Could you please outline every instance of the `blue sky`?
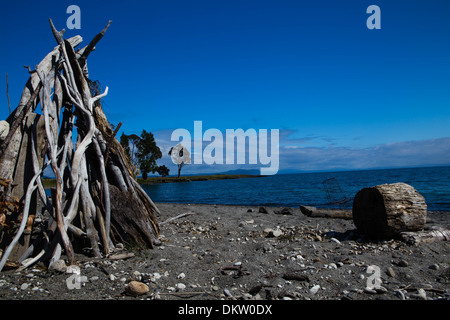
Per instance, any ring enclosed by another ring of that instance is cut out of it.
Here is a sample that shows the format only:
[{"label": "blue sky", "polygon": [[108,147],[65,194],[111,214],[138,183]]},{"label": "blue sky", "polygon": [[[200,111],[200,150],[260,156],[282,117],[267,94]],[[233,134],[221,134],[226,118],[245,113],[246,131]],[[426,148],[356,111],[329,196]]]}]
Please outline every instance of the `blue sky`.
[{"label": "blue sky", "polygon": [[[81,8],[81,30],[67,30],[65,36],[82,35],[86,44],[112,19],[111,27],[88,60],[90,77],[110,89],[102,107],[112,123],[123,122],[121,132],[140,134],[143,129],[153,132],[164,155],[160,162],[177,172],[166,153],[175,143],[170,141],[170,135],[177,127],[193,131],[194,121],[203,121],[203,129],[280,129],[280,172],[296,170],[333,170],[434,165],[450,165],[450,153],[450,1],[425,1],[324,1],[244,0],[132,1],[29,1],[3,2],[0,6],[0,37],[2,48],[0,63],[0,119],[8,117],[5,75],[9,74],[9,91],[12,108],[16,107],[28,75],[23,65],[35,66],[55,45],[47,20],[51,17],[58,29],[66,28],[67,7],[73,3]],[[381,30],[369,30],[366,26],[367,6],[377,4],[381,10]],[[217,172],[252,166],[189,165],[182,170],[187,173]]]}]

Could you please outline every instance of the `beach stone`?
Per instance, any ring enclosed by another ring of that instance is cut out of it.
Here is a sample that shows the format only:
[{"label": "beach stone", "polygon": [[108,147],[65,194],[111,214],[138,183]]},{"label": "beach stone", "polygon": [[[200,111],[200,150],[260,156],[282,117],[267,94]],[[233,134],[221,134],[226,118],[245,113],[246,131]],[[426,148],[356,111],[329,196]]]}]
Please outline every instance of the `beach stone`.
[{"label": "beach stone", "polygon": [[179,290],[184,290],[186,287],[186,285],[182,283],[177,283],[176,285],[176,289]]},{"label": "beach stone", "polygon": [[228,289],[224,289],[224,292],[225,296],[229,297],[230,298],[234,297],[233,296],[229,290]]},{"label": "beach stone", "polygon": [[149,292],[149,287],[145,284],[141,282],[137,281],[132,281],[128,283],[128,284],[125,288],[125,292],[130,295],[133,296],[137,296],[142,295],[148,292]]},{"label": "beach stone", "polygon": [[274,230],[272,229],[268,232],[267,237],[275,237],[275,238],[279,237],[284,234],[283,233],[280,229],[276,229]]},{"label": "beach stone", "polygon": [[332,238],[331,236],[330,241],[334,242],[338,244],[341,244],[341,242],[337,239],[333,237]]},{"label": "beach stone", "polygon": [[420,290],[419,288],[416,294],[412,294],[411,297],[414,298],[422,300],[427,300],[426,291],[424,289],[420,288]]},{"label": "beach stone", "polygon": [[394,292],[395,296],[396,296],[401,300],[406,300],[406,298],[404,294],[401,290],[395,290]]},{"label": "beach stone", "polygon": [[409,265],[409,263],[405,260],[401,260],[396,264],[400,267],[408,267]]},{"label": "beach stone", "polygon": [[64,273],[65,271],[66,273],[67,267],[65,261],[60,259],[60,260],[55,261],[50,267],[50,270],[52,270]]},{"label": "beach stone", "polygon": [[142,280],[142,276],[140,272],[138,271],[134,271],[133,274],[133,279],[137,281],[141,281]]},{"label": "beach stone", "polygon": [[309,292],[313,295],[315,295],[318,291],[320,289],[320,285],[317,285],[313,286],[313,287],[309,289]]},{"label": "beach stone", "polygon": [[379,294],[383,294],[388,292],[388,289],[382,286],[378,286],[380,287],[375,288],[375,291]]},{"label": "beach stone", "polygon": [[260,292],[261,288],[262,290],[262,286],[261,284],[257,284],[259,285],[254,286],[250,289],[248,293],[252,295],[253,296]]},{"label": "beach stone", "polygon": [[372,294],[376,294],[377,292],[376,290],[368,287],[366,287],[363,292],[366,293]]},{"label": "beach stone", "polygon": [[273,231],[273,233],[274,237],[278,237],[284,234],[283,233],[281,230],[277,229]]},{"label": "beach stone", "polygon": [[439,270],[439,265],[437,264],[433,264],[429,266],[429,269],[435,270]]},{"label": "beach stone", "polygon": [[263,213],[268,214],[269,213],[265,207],[260,206],[258,211],[259,213]]},{"label": "beach stone", "polygon": [[396,276],[395,272],[392,267],[388,267],[386,273],[387,275],[393,278]]},{"label": "beach stone", "polygon": [[281,210],[279,211],[274,211],[275,214],[288,215],[292,215],[293,213],[291,209],[290,208],[286,208],[286,207]]},{"label": "beach stone", "polygon": [[26,290],[29,286],[29,284],[27,283],[23,283],[20,288],[22,290]]},{"label": "beach stone", "polygon": [[162,277],[160,273],[155,272],[152,276],[153,276],[152,279],[154,280],[158,280]]}]

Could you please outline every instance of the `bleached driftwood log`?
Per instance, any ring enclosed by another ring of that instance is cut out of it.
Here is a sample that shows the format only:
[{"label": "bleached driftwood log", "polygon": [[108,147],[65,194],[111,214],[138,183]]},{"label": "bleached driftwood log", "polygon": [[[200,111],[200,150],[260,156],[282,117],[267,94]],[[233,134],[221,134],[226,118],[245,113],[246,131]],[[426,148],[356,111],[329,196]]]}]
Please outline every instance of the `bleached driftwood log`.
[{"label": "bleached driftwood log", "polygon": [[400,236],[402,240],[409,244],[413,245],[417,245],[421,243],[428,243],[438,241],[450,241],[450,230],[442,227],[435,226],[430,228],[429,230],[425,230],[416,232],[400,232]]},{"label": "bleached driftwood log", "polygon": [[[0,247],[3,251],[0,262],[0,271],[15,251],[19,251],[19,261],[26,267],[42,260],[50,266],[65,253],[69,263],[75,263],[75,245],[79,241],[84,248],[88,242],[94,256],[108,255],[118,242],[127,242],[144,247],[151,247],[158,242],[159,226],[157,221],[158,209],[133,177],[130,162],[115,135],[102,109],[100,100],[108,94],[108,86],[102,94],[88,77],[87,68],[87,58],[104,35],[111,22],[85,47],[76,51],[73,49],[83,41],[79,36],[67,40],[63,38],[64,30],[58,32],[50,19],[50,25],[57,45],[32,72],[23,92],[19,105],[7,120],[9,130],[0,141],[0,177],[4,178],[0,188],[0,202],[10,198],[18,199],[22,210],[9,210],[7,205],[1,207]],[[55,175],[56,185],[50,198],[45,192],[42,181],[43,171],[49,165]],[[34,234],[32,243],[20,241],[25,234]],[[33,223],[37,215],[42,223]],[[42,113],[38,114],[38,104]]]},{"label": "bleached driftwood log", "polygon": [[300,206],[301,212],[305,215],[309,217],[313,217],[332,218],[346,219],[349,220],[353,218],[351,210],[336,209],[320,208],[313,207],[309,206]]},{"label": "bleached driftwood log", "polygon": [[411,186],[404,183],[395,183],[393,184],[385,184],[360,190],[355,196],[353,204],[353,219],[358,231],[374,238],[389,238],[397,235],[402,232],[423,230],[426,222],[427,206],[424,197]]}]

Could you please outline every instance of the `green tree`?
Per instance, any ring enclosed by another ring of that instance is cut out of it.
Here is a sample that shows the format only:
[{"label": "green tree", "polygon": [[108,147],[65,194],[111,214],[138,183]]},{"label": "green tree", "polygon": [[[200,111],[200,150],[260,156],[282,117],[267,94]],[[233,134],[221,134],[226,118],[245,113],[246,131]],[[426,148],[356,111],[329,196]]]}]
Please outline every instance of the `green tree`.
[{"label": "green tree", "polygon": [[169,175],[169,171],[171,170],[164,165],[161,166],[159,166],[157,170],[157,173],[163,177],[165,177]]},{"label": "green tree", "polygon": [[141,173],[144,180],[148,178],[148,173],[152,172],[153,173],[157,172],[162,175],[168,175],[169,170],[166,166],[157,167],[156,161],[162,157],[161,149],[156,144],[153,134],[144,130],[143,130],[140,137],[135,134],[127,135],[123,132],[120,138],[120,142],[126,153],[136,170],[133,175],[136,177]]},{"label": "green tree", "polygon": [[140,138],[137,144],[136,156],[143,179],[147,179],[149,172],[155,173],[158,168],[156,161],[162,157],[162,153],[160,149],[156,144],[153,134],[144,130],[143,131]]}]

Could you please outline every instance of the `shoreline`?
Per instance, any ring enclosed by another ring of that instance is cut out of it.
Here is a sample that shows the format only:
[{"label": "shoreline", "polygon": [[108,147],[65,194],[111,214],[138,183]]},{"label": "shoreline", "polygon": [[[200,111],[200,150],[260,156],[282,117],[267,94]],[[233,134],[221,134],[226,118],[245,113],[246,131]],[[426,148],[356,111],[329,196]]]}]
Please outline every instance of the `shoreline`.
[{"label": "shoreline", "polygon": [[[165,177],[149,177],[145,180],[141,178],[137,178],[137,182],[141,185],[164,183],[176,183],[196,181],[224,180],[233,179],[258,178],[262,178],[267,177],[262,175],[256,175],[240,174],[236,175],[230,174],[216,174],[214,175],[205,175],[183,176],[178,178],[173,176]],[[43,184],[45,189],[51,188],[55,186],[55,178],[43,178]]]},{"label": "shoreline", "polygon": [[[284,208],[293,209],[299,209],[300,205],[295,207],[289,206],[275,205],[269,204],[271,205],[263,204],[238,204],[216,203],[211,203],[189,202],[191,203],[185,202],[170,202],[164,201],[160,202],[154,201],[156,205],[160,204],[165,205],[186,205],[191,206],[189,205],[197,206],[195,205],[202,206],[213,206],[246,207],[256,209],[260,207],[274,208],[280,210]],[[330,206],[311,206],[317,208],[340,211],[341,210],[347,211],[351,211],[351,208],[345,209],[340,209]],[[450,210],[427,210],[427,213],[434,214],[450,214]]]},{"label": "shoreline", "polygon": [[[212,300],[238,301],[257,300],[432,300],[450,299],[450,245],[448,241],[440,241],[412,246],[398,240],[369,241],[355,231],[353,220],[308,217],[301,213],[300,208],[290,208],[290,214],[280,214],[282,207],[266,207],[267,213],[259,212],[259,206],[158,203],[161,244],[152,249],[138,250],[126,247],[117,253],[129,253],[127,258],[112,260],[107,258],[97,259],[78,253],[77,257],[83,281],[79,289],[68,289],[66,282],[71,275],[63,271],[49,271],[38,264],[20,272],[12,271],[0,273],[0,299],[9,300],[175,300],[179,301]],[[139,296],[125,295],[125,288],[133,279],[148,285],[149,291]],[[430,214],[426,226],[439,225],[449,226],[450,215]],[[381,285],[370,290],[371,278],[370,268],[378,268]],[[192,214],[163,223],[169,219],[188,212]]]}]

